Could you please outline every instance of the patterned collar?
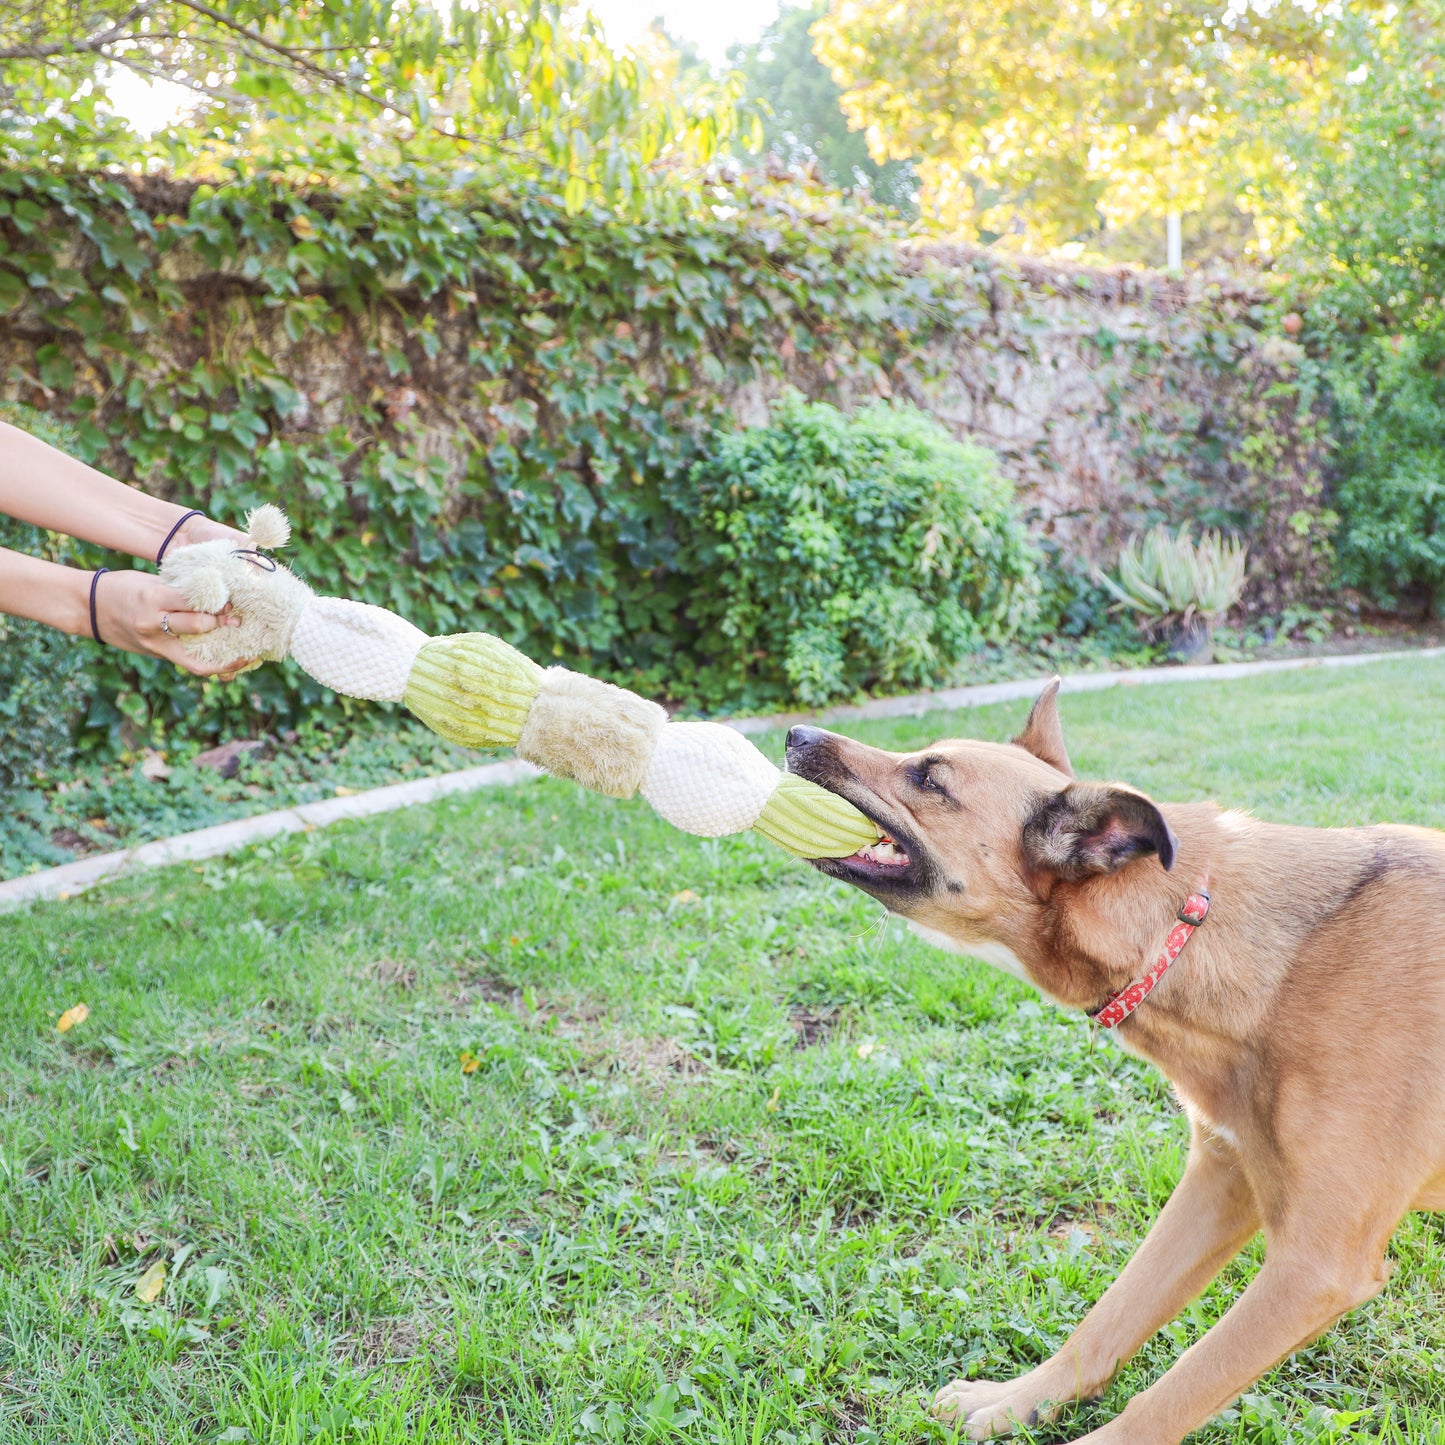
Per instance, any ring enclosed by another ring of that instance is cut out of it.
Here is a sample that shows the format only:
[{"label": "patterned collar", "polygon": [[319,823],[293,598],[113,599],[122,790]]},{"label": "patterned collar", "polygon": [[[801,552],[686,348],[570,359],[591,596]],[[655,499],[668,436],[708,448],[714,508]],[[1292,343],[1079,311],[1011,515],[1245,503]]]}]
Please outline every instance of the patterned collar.
[{"label": "patterned collar", "polygon": [[1126,1019],[1142,1004],[1175,961],[1194,932],[1205,920],[1210,907],[1210,894],[1202,886],[1195,889],[1187,898],[1157,960],[1142,976],[1088,1013],[1095,1026],[1106,1029],[1115,1027]]}]

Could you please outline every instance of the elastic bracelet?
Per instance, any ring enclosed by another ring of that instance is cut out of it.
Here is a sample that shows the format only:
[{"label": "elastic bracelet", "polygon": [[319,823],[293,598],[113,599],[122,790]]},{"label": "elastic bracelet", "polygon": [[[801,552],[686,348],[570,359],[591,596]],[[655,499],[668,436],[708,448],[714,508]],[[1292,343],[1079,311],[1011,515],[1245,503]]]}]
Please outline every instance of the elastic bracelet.
[{"label": "elastic bracelet", "polygon": [[205,515],[203,511],[196,509],[187,512],[178,520],[167,535],[161,545],[156,558],[156,563],[158,567],[162,562],[167,549],[183,526],[192,518]]},{"label": "elastic bracelet", "polygon": [[96,570],[92,578],[89,601],[90,621],[93,638],[98,643],[102,642],[98,631],[97,614],[97,585],[101,576],[107,573],[111,570],[103,567]]}]

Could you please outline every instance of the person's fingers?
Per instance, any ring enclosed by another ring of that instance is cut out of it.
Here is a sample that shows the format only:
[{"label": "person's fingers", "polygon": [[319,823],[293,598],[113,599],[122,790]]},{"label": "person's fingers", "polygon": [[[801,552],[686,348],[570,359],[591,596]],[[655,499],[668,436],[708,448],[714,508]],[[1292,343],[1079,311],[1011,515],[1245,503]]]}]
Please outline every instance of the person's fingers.
[{"label": "person's fingers", "polygon": [[172,634],[183,635],[200,635],[227,625],[224,621],[211,614],[188,611],[163,611],[163,615]]},{"label": "person's fingers", "polygon": [[219,663],[201,662],[180,644],[167,642],[163,647],[157,646],[156,654],[174,663],[195,676],[212,678],[224,682],[229,682],[256,665],[261,660],[254,658],[234,659]]},{"label": "person's fingers", "polygon": [[191,674],[202,677],[214,676],[221,668],[231,665],[201,662],[179,643],[163,637],[154,647],[154,654],[175,664]]},{"label": "person's fingers", "polygon": [[181,533],[187,545],[214,540],[226,540],[234,542],[237,547],[246,545],[248,540],[245,534],[237,529],[202,516],[198,516],[188,520]]},{"label": "person's fingers", "polygon": [[185,593],[176,588],[161,582],[158,578],[145,576],[145,588],[144,603],[161,611],[169,611],[175,613],[192,613],[192,606]]}]

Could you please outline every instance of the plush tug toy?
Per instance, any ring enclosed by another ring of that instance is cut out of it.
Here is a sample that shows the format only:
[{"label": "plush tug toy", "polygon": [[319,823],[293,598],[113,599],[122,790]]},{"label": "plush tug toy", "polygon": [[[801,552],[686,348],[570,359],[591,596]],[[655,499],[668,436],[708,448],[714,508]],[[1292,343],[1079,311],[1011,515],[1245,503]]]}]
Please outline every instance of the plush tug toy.
[{"label": "plush tug toy", "polygon": [[304,582],[265,553],[288,542],[290,526],[280,509],[266,504],[247,516],[248,548],[222,540],[176,549],[164,560],[161,579],[180,590],[197,610],[215,612],[229,602],[241,625],[185,638],[186,647],[205,663],[292,658],[314,679],[347,697],[402,702],[421,720],[446,739],[470,747],[509,746],[536,766],[615,798],[641,793],[663,818],[684,831],[709,838],[754,829],[798,857],[845,857],[880,840],[879,829],[845,799],[778,769],[741,734],[719,723],[669,721],[664,708],[629,691],[558,666],[544,669],[496,636],[476,632],[433,638],[385,608],[314,594]]}]

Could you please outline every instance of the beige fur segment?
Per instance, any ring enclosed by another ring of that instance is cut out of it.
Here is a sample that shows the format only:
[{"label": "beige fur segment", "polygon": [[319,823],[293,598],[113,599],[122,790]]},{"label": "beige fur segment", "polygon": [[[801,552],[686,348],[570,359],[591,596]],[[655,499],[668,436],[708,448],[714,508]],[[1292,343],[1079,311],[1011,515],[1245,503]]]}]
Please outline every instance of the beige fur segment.
[{"label": "beige fur segment", "polygon": [[168,553],[160,572],[161,580],[184,594],[194,609],[213,613],[229,603],[242,624],[184,638],[185,647],[202,663],[220,665],[244,659],[281,660],[287,656],[296,621],[312,595],[311,589],[288,569],[272,559],[243,555],[230,540],[218,540],[176,549]]},{"label": "beige fur segment", "polygon": [[658,734],[668,718],[663,708],[629,691],[557,666],[546,671],[516,748],[518,755],[555,775],[572,779],[591,789],[616,798],[631,798],[643,783]]},{"label": "beige fur segment", "polygon": [[253,546],[268,550],[285,546],[290,540],[290,524],[284,512],[274,504],[265,503],[250,511],[246,518],[246,532]]}]

